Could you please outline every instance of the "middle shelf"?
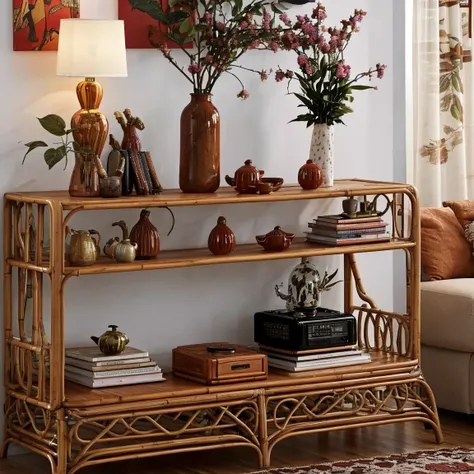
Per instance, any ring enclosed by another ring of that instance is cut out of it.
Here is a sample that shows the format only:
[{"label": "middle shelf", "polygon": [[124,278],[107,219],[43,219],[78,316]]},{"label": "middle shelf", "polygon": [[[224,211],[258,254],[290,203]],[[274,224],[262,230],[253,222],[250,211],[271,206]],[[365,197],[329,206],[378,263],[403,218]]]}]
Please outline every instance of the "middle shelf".
[{"label": "middle shelf", "polygon": [[358,253],[402,249],[414,247],[415,243],[398,239],[382,242],[342,246],[329,246],[310,243],[306,242],[304,238],[294,239],[291,249],[281,252],[271,252],[263,250],[258,244],[248,244],[238,245],[233,253],[226,255],[214,255],[206,248],[161,251],[156,259],[144,260],[138,260],[128,263],[120,263],[102,256],[94,265],[86,267],[70,266],[65,267],[65,274],[82,275],[139,271],[189,267],[207,265],[231,263],[237,263],[307,257],[315,256]]},{"label": "middle shelf", "polygon": [[[91,266],[83,267],[66,265],[64,271],[65,275],[85,275],[167,269],[230,263],[238,263],[308,257],[328,255],[363,253],[390,250],[405,249],[414,247],[415,243],[411,241],[396,239],[380,242],[340,246],[330,246],[311,243],[306,242],[304,238],[296,238],[288,250],[281,252],[271,252],[263,250],[258,244],[247,244],[237,245],[235,251],[230,254],[221,256],[212,254],[207,248],[168,250],[160,252],[157,258],[148,260],[138,260],[128,263],[120,263],[102,256]],[[11,258],[7,260],[10,265],[49,274],[52,270],[50,265],[46,258],[41,266],[36,266],[32,263],[27,263],[21,260]]]}]

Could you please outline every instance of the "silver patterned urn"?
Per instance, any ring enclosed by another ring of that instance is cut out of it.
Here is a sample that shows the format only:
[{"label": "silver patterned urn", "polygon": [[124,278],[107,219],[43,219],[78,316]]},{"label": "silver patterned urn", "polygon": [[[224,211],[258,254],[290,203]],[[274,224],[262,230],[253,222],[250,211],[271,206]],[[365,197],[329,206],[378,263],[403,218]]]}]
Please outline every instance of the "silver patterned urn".
[{"label": "silver patterned urn", "polygon": [[321,306],[321,292],[328,291],[341,281],[332,282],[336,275],[338,270],[330,275],[326,272],[322,278],[314,264],[310,262],[308,258],[303,257],[301,262],[293,269],[289,277],[288,284],[288,293],[284,294],[280,290],[283,284],[274,286],[277,296],[286,301],[286,307],[288,311],[314,312],[317,308]]}]

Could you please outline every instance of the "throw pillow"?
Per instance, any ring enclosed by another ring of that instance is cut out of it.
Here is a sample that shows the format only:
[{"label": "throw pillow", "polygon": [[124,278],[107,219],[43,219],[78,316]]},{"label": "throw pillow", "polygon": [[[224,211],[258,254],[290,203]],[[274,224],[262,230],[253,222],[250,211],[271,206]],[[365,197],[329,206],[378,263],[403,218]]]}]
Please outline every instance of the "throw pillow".
[{"label": "throw pillow", "polygon": [[430,280],[438,280],[454,278],[466,278],[474,276],[474,267],[472,263],[471,247],[464,235],[464,230],[450,206],[445,208],[421,208],[421,252],[422,270],[427,275]]},{"label": "throw pillow", "polygon": [[462,200],[460,201],[444,201],[442,206],[447,207],[452,209],[463,229],[474,220],[474,200]]}]

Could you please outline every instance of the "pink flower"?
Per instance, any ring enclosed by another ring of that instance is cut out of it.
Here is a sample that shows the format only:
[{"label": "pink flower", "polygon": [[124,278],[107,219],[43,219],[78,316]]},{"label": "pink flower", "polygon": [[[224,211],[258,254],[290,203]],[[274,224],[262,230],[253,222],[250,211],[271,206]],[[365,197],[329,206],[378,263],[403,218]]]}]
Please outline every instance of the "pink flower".
[{"label": "pink flower", "polygon": [[[260,74],[260,77],[262,82],[267,80],[268,78],[268,74],[266,70],[262,70],[259,74]],[[272,72],[271,68],[270,70],[270,74]]]},{"label": "pink flower", "polygon": [[311,67],[310,64],[306,64],[305,71],[307,75],[311,75],[312,73],[313,72]]},{"label": "pink flower", "polygon": [[244,30],[248,28],[249,25],[247,21],[242,21],[240,25],[240,28]]},{"label": "pink flower", "polygon": [[218,21],[220,22],[216,22],[216,28],[218,31],[225,32],[226,30],[226,25],[222,22]]},{"label": "pink flower", "polygon": [[204,60],[205,63],[208,64],[212,64],[213,62],[213,57],[211,55],[207,55]]},{"label": "pink flower", "polygon": [[287,26],[291,26],[291,21],[286,13],[284,13],[279,16],[279,17],[282,22]]},{"label": "pink flower", "polygon": [[343,79],[347,78],[350,74],[351,68],[349,65],[345,65],[341,60],[337,65],[336,72],[336,77],[339,79]]},{"label": "pink flower", "polygon": [[297,64],[301,66],[307,64],[308,60],[308,57],[304,54],[300,54],[297,59]]},{"label": "pink flower", "polygon": [[270,50],[271,50],[276,53],[279,49],[279,45],[275,42],[274,41],[270,42],[269,46],[268,46]]},{"label": "pink flower", "polygon": [[269,12],[265,9],[264,8],[263,19],[263,28],[265,32],[269,32],[271,28],[271,16]]},{"label": "pink flower", "polygon": [[290,79],[294,76],[294,72],[290,70],[287,70],[285,73],[285,77],[289,79]]},{"label": "pink flower", "polygon": [[243,89],[237,94],[237,97],[242,99],[245,100],[250,96],[249,92],[247,90]]},{"label": "pink flower", "polygon": [[201,66],[200,66],[196,64],[190,64],[188,68],[188,70],[192,75],[200,73],[202,69]]},{"label": "pink flower", "polygon": [[278,70],[277,70],[275,74],[275,78],[276,82],[282,82],[285,77],[285,72],[280,69]]},{"label": "pink flower", "polygon": [[377,77],[378,79],[382,79],[384,77],[384,73],[387,66],[383,64],[378,63],[376,66]]},{"label": "pink flower", "polygon": [[203,16],[202,18],[203,22],[210,25],[212,22],[213,18],[211,13],[207,11],[206,11]]},{"label": "pink flower", "polygon": [[315,9],[313,9],[312,18],[321,21],[325,20],[327,18],[326,9],[319,1]]},{"label": "pink flower", "polygon": [[167,46],[166,44],[161,44],[160,47],[160,49],[164,56],[168,58],[169,56],[170,58],[170,51]]}]

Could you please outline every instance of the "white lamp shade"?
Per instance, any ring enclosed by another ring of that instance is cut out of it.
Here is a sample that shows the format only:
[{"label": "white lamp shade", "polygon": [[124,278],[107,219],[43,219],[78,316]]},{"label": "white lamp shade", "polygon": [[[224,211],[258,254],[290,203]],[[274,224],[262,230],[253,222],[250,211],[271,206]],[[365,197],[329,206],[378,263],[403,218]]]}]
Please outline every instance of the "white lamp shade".
[{"label": "white lamp shade", "polygon": [[105,77],[127,77],[127,68],[124,24],[123,20],[62,19],[60,23],[60,29],[57,62],[57,75],[88,78]]}]

